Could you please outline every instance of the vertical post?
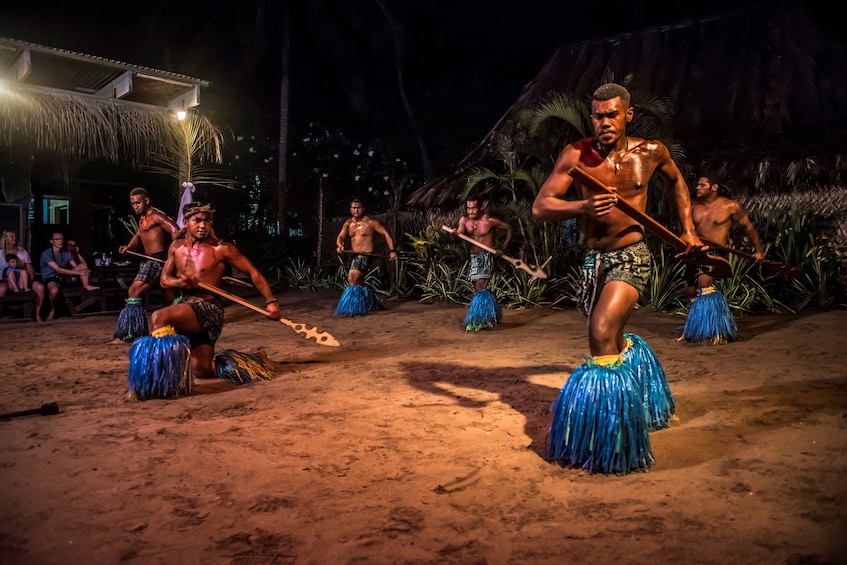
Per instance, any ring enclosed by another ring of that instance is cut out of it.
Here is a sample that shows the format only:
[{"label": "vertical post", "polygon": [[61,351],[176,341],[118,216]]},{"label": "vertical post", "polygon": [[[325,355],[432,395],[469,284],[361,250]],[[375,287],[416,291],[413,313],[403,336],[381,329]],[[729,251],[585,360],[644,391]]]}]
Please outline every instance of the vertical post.
[{"label": "vertical post", "polygon": [[323,177],[319,174],[318,179],[318,212],[317,216],[318,222],[318,226],[316,258],[318,267],[322,262],[322,254],[324,235],[325,213],[325,208],[324,203],[325,193],[323,181]]}]

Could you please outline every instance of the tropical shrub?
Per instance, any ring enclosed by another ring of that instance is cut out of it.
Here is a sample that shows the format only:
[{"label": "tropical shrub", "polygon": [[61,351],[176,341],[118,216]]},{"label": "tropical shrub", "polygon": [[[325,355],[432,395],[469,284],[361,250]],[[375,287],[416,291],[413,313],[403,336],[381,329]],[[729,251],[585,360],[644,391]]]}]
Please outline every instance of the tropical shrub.
[{"label": "tropical shrub", "polygon": [[765,291],[775,303],[783,305],[785,310],[796,312],[809,308],[821,309],[844,306],[847,301],[847,287],[844,274],[847,269],[847,247],[830,239],[820,227],[816,225],[814,211],[803,210],[796,206],[792,206],[787,210],[773,210],[763,213],[758,213],[752,218],[763,240],[769,241],[766,258],[798,267],[804,272],[804,276],[798,279],[787,280],[781,277],[771,276],[763,282]]},{"label": "tropical shrub", "polygon": [[289,258],[283,267],[282,274],[287,284],[287,288],[292,288],[304,291],[316,292],[319,288],[324,288],[324,278],[323,274],[319,268],[313,265],[307,263],[301,258]]},{"label": "tropical shrub", "polygon": [[736,255],[729,255],[728,260],[732,268],[732,277],[715,281],[715,288],[723,293],[731,309],[737,312],[751,313],[756,312],[779,312],[790,310],[770,297],[765,287],[761,272],[752,262],[740,258]]},{"label": "tropical shrub", "polygon": [[651,274],[646,294],[645,300],[656,309],[662,311],[673,311],[684,307],[685,294],[682,285],[683,273],[685,266],[681,261],[674,259],[672,252],[668,252],[663,246],[653,253],[653,262]]},{"label": "tropical shrub", "polygon": [[468,279],[468,272],[469,264],[466,260],[457,270],[444,263],[436,263],[430,268],[415,275],[417,287],[421,294],[420,301],[428,303],[433,302],[444,302],[462,304],[468,304],[474,291],[473,287]]}]

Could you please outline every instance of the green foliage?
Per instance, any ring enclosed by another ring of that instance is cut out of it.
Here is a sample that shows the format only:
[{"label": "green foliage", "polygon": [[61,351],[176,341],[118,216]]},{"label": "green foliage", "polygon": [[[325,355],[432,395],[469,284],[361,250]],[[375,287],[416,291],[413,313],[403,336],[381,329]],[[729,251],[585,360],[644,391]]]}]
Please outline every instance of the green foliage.
[{"label": "green foliage", "polygon": [[300,259],[290,258],[287,265],[284,268],[284,276],[288,287],[304,291],[316,292],[322,285],[322,279],[320,270]]},{"label": "green foliage", "polygon": [[685,295],[682,286],[682,277],[684,269],[684,264],[677,260],[662,247],[658,251],[653,253],[653,263],[646,298],[655,309],[662,311],[672,311],[682,308]]},{"label": "green foliage", "polygon": [[732,268],[732,277],[715,281],[715,287],[723,293],[731,309],[737,312],[774,312],[785,311],[785,307],[770,297],[765,288],[761,275],[754,264],[735,255],[729,255],[728,260]]},{"label": "green foliage", "polygon": [[565,145],[591,135],[592,127],[590,116],[590,106],[587,100],[574,98],[562,93],[551,93],[532,108],[519,115],[519,125],[528,131],[527,140],[522,144],[525,152],[538,158],[549,172],[558,154]]},{"label": "green foliage", "polygon": [[462,304],[467,304],[473,293],[473,288],[467,277],[469,264],[466,260],[457,270],[446,264],[436,263],[421,273],[415,274],[416,286],[421,292],[420,302],[446,302]]},{"label": "green foliage", "polygon": [[131,215],[125,218],[118,217],[118,219],[125,228],[132,238],[138,231],[139,224],[137,218]]},{"label": "green foliage", "polygon": [[222,162],[223,135],[219,127],[207,118],[194,111],[188,111],[184,120],[171,120],[172,135],[166,138],[153,153],[155,164],[146,167],[151,172],[168,176],[177,181],[175,188],[178,197],[181,183],[188,181],[197,186],[203,184],[229,186],[233,183],[226,175],[220,166]]},{"label": "green foliage", "polygon": [[763,282],[764,290],[774,303],[780,305],[779,310],[799,312],[807,308],[817,308],[821,309],[844,306],[847,299],[847,287],[844,274],[847,269],[847,247],[829,239],[815,223],[813,211],[802,210],[797,206],[792,206],[787,210],[772,210],[766,213],[754,215],[753,220],[763,241],[772,241],[767,250],[767,259],[783,262],[804,270],[805,276],[799,279],[787,281],[781,277],[771,276]]},{"label": "green foliage", "polygon": [[410,297],[415,291],[415,282],[412,273],[415,268],[414,264],[408,261],[401,259],[396,260],[389,263],[389,287],[383,292],[388,296],[396,296],[406,298]]},{"label": "green foliage", "polygon": [[325,274],[321,278],[320,288],[342,290],[347,287],[347,267],[340,261],[338,262],[332,262],[325,265],[321,271]]},{"label": "green foliage", "polygon": [[[299,290],[315,292],[321,289],[342,290],[347,287],[347,270],[346,265],[330,263],[320,267],[309,264],[299,258],[289,258],[283,270],[283,274],[289,288],[295,288]],[[379,294],[393,296],[391,288],[384,290],[380,268],[378,265],[369,269],[361,282]]]},{"label": "green foliage", "polygon": [[495,295],[503,307],[516,309],[538,307],[556,307],[567,301],[575,301],[575,288],[572,278],[540,279],[531,280],[531,276],[522,270],[514,269],[514,270],[498,273],[493,275],[488,287]]},{"label": "green foliage", "polygon": [[426,227],[424,231],[416,235],[406,234],[411,243],[418,262],[423,270],[428,270],[438,263],[445,262],[456,264],[466,260],[466,250],[461,240],[447,233],[439,227],[432,225]]}]

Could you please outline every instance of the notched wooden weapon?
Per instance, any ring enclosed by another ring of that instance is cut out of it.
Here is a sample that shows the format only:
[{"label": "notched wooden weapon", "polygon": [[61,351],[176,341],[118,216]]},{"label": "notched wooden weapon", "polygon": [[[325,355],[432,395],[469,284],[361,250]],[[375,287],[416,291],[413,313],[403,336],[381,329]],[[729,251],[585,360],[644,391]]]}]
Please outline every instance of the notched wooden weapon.
[{"label": "notched wooden weapon", "polygon": [[[154,257],[136,252],[130,250],[126,250],[125,253],[131,255],[147,260],[161,263],[165,263],[165,260]],[[223,279],[229,282],[249,287],[253,287],[252,284],[237,278],[232,277],[228,276],[224,276]]]},{"label": "notched wooden weapon", "polygon": [[[326,346],[337,347],[341,344],[328,332],[319,332],[316,327],[309,327],[301,323],[297,323],[281,317],[278,321],[283,324],[288,326],[303,337],[307,339],[314,339],[317,344]],[[270,313],[266,310],[247,301],[238,296],[225,291],[213,285],[198,281],[197,286],[215,294],[230,300],[266,316],[270,318]]]},{"label": "notched wooden weapon", "polygon": [[708,254],[705,249],[691,253],[686,253],[687,245],[676,235],[663,225],[658,222],[645,213],[637,209],[614,191],[577,165],[569,171],[569,175],[586,187],[594,191],[617,195],[616,207],[643,226],[649,231],[661,239],[681,254],[681,259],[688,264],[707,265],[713,269],[709,276],[716,279],[730,278],[732,274],[731,266],[726,259]]},{"label": "notched wooden weapon", "polygon": [[734,254],[774,272],[784,277],[791,279],[800,279],[805,277],[805,272],[800,268],[781,262],[765,260],[758,260],[754,255],[732,248],[723,246],[714,242],[701,238],[701,240],[711,248],[724,252]]},{"label": "notched wooden weapon", "polygon": [[549,263],[552,258],[548,258],[542,266],[538,267],[534,267],[519,259],[514,258],[504,254],[463,234],[460,233],[454,228],[443,225],[441,229],[475,245],[480,248],[493,254],[500,257],[510,263],[515,267],[523,270],[531,275],[531,280],[540,279],[548,279],[546,272],[542,269]]}]

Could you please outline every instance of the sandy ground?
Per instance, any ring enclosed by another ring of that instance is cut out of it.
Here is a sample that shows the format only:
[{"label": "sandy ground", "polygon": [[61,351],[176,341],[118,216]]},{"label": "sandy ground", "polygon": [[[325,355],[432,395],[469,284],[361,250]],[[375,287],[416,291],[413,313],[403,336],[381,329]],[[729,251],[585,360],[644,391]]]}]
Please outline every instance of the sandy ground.
[{"label": "sandy ground", "polygon": [[242,307],[230,305],[219,347],[251,351],[262,345],[279,364],[275,380],[238,387],[219,381],[200,382],[194,396],[126,404],[127,347],[108,344],[116,317],[63,318],[49,324],[2,323],[0,335],[5,350],[0,409],[6,413],[58,402],[59,415],[14,417],[1,422],[0,564],[416,563],[495,564],[516,563],[739,563],[836,564],[847,557],[847,312],[838,311],[799,316],[758,316],[739,319],[741,341],[723,346],[695,346],[676,342],[682,319],[643,308],[635,313],[628,328],[648,341],[664,364],[677,405],[678,421],[650,436],[656,461],[649,471],[611,477],[557,466],[543,458],[550,406],[568,375],[588,354],[584,321],[576,312],[541,309],[506,312],[502,327],[477,334],[464,333],[462,307],[390,301],[386,311],[355,319],[332,317],[338,294],[280,293],[286,317],[328,331],[342,343],[338,348],[321,346]]}]

